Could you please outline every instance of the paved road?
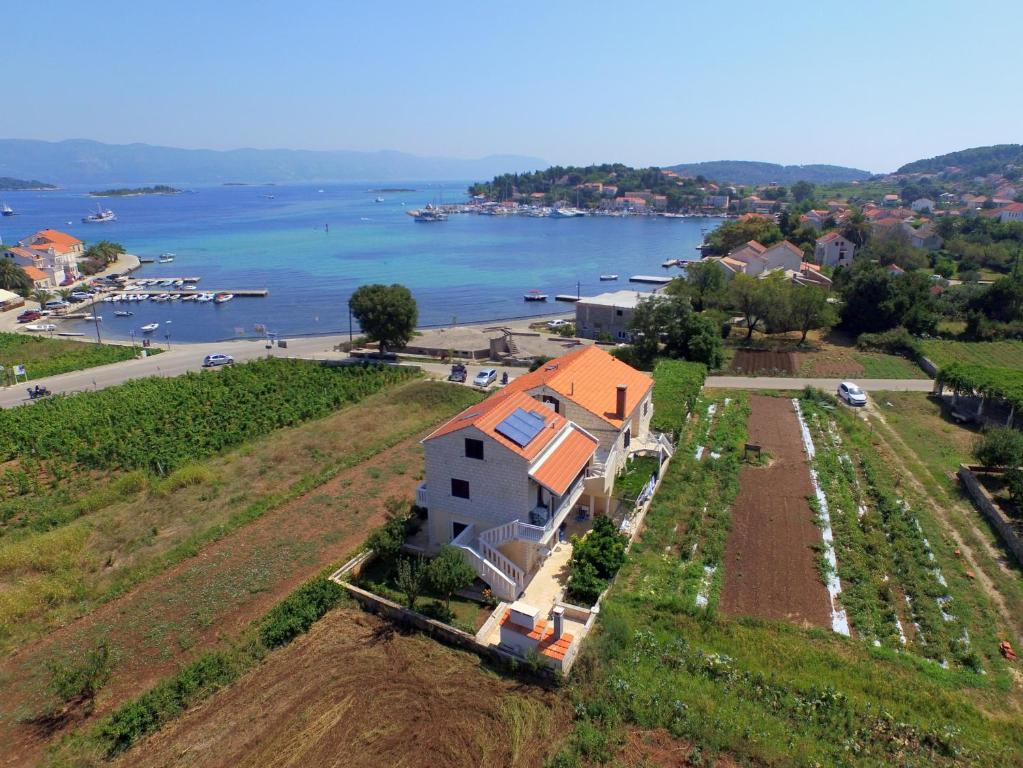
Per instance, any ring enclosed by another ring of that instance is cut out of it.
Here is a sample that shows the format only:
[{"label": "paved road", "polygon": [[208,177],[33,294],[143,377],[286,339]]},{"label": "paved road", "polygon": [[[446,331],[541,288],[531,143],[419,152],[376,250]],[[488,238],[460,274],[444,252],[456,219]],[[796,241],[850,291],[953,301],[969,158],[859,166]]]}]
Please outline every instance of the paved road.
[{"label": "paved road", "polygon": [[[827,391],[835,391],[843,379],[821,378],[717,376],[707,377],[705,386],[709,388],[736,389],[762,389],[795,390],[810,386]],[[930,392],[933,388],[933,381],[926,379],[862,379],[856,378],[855,383],[868,392],[875,391],[895,391]]]}]

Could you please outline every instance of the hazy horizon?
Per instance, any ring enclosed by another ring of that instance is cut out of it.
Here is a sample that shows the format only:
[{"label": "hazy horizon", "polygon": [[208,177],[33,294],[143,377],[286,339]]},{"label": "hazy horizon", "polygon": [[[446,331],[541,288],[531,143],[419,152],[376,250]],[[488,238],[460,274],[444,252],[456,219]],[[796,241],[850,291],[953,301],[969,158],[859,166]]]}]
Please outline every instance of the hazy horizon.
[{"label": "hazy horizon", "polygon": [[[5,15],[8,61],[18,61],[17,76],[4,81],[9,117],[43,111],[73,119],[12,121],[20,137],[56,142],[79,137],[111,144],[139,143],[187,149],[278,149],[408,153],[424,157],[481,158],[496,154],[536,157],[557,165],[620,162],[640,166],[723,160],[842,165],[881,173],[917,159],[975,146],[1020,141],[1023,105],[1011,98],[1010,68],[969,66],[1015,50],[1014,31],[1023,25],[1023,6],[1000,6],[998,25],[980,12],[950,1],[892,5],[870,1],[847,7],[765,6],[742,0],[723,9],[658,2],[638,7],[567,2],[528,9],[400,2],[383,7],[341,7],[325,2],[252,4],[231,0],[212,6],[192,2],[149,8],[120,0],[88,4],[60,1],[12,6]],[[75,45],[50,46],[38,57],[38,33],[56,19],[74,32]],[[946,64],[945,48],[955,51],[956,66]]]}]

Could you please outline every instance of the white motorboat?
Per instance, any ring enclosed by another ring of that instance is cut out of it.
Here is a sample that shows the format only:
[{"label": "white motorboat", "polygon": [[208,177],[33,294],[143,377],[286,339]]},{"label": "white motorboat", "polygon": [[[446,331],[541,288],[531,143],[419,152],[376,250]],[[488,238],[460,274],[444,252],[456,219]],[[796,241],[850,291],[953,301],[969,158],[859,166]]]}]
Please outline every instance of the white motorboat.
[{"label": "white motorboat", "polygon": [[198,297],[193,294],[181,296],[181,302],[187,302],[196,301]]},{"label": "white motorboat", "polygon": [[56,324],[43,323],[41,324],[28,324],[23,326],[27,331],[40,332],[51,332],[56,330]]},{"label": "white motorboat", "polygon": [[107,209],[103,210],[98,203],[96,213],[90,214],[82,218],[82,223],[102,223],[115,221],[117,217],[112,210]]},{"label": "white motorboat", "polygon": [[129,311],[115,311],[114,313],[115,317],[128,317],[133,316],[134,313]]},{"label": "white motorboat", "polygon": [[215,296],[214,301],[217,304],[221,304],[229,301],[233,299],[235,295],[228,293],[220,293]]},{"label": "white motorboat", "polygon": [[583,211],[573,208],[556,208],[551,210],[550,215],[551,218],[571,218],[580,217],[585,215]]},{"label": "white motorboat", "polygon": [[620,278],[618,274],[602,274],[599,279],[602,281],[616,281]]},{"label": "white motorboat", "polygon": [[205,303],[214,301],[214,295],[207,293],[203,293],[198,296],[196,300],[198,302]]},{"label": "white motorboat", "polygon": [[169,263],[173,262],[175,258],[175,254],[171,253],[163,253],[158,259],[158,263]]},{"label": "white motorboat", "polygon": [[154,322],[141,326],[140,330],[144,333],[151,333],[158,329],[159,323]]},{"label": "white motorboat", "polygon": [[528,302],[544,302],[548,300],[548,295],[543,293],[536,289],[533,289],[524,294],[524,300]]}]

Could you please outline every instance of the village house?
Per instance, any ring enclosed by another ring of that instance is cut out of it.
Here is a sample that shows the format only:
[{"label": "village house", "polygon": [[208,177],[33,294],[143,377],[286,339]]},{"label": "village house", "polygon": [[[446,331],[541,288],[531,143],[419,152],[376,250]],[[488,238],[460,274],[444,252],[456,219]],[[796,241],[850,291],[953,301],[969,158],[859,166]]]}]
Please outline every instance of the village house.
[{"label": "village house", "polygon": [[77,261],[84,256],[84,243],[70,235],[50,229],[38,232],[19,242],[18,246],[8,250],[5,255],[23,267],[31,267],[46,275],[50,288],[70,284],[80,277]]},{"label": "village house", "polygon": [[816,240],[815,253],[815,260],[819,265],[831,267],[851,266],[855,252],[855,245],[838,232],[830,232]]},{"label": "village house", "polygon": [[829,218],[833,218],[831,210],[822,210],[812,209],[800,216],[800,223],[809,226],[818,231],[824,228],[825,221]]},{"label": "village house", "polygon": [[929,250],[937,250],[942,247],[943,240],[937,233],[936,229],[932,222],[928,221],[916,228],[906,223],[902,225],[908,236],[910,244],[914,247]]},{"label": "village house", "polygon": [[516,379],[478,405],[471,406],[424,438],[425,481],[417,491],[417,503],[427,509],[428,551],[435,551],[447,543],[458,547],[496,597],[510,601],[518,599],[555,544],[568,518],[615,514],[614,480],[632,452],[665,439],[648,430],[652,412],[652,379],[591,344],[555,359]]},{"label": "village house", "polygon": [[998,210],[995,214],[1000,222],[1003,223],[1014,221],[1023,221],[1023,203],[1012,203]]},{"label": "village house", "polygon": [[892,207],[900,205],[900,199],[899,195],[895,194],[885,194],[882,200],[882,205]]},{"label": "village house", "polygon": [[582,298],[575,303],[576,323],[576,335],[581,338],[596,339],[604,338],[622,342],[628,341],[632,338],[629,326],[638,303],[651,295],[631,290],[622,290]]}]

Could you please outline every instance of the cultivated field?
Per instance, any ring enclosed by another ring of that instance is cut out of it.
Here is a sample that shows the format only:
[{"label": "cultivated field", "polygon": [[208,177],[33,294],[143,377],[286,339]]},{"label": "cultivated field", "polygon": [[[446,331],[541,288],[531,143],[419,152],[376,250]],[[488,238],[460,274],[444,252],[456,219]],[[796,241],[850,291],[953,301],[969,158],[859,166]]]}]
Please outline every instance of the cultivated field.
[{"label": "cultivated field", "polygon": [[[83,530],[76,548],[53,559],[43,577],[82,584],[83,600],[66,602],[58,612],[39,605],[24,630],[18,624],[7,640],[21,648],[0,664],[4,695],[0,710],[0,739],[13,748],[3,755],[3,765],[35,765],[42,747],[57,734],[24,722],[45,703],[46,661],[106,639],[113,645],[113,677],[99,696],[94,717],[101,716],[173,672],[184,661],[240,631],[308,577],[353,551],[386,515],[391,499],[411,500],[419,476],[420,448],[417,441],[424,431],[479,397],[468,389],[427,382],[413,382],[380,393],[318,421],[278,432],[202,464],[202,473],[189,468],[184,482],[147,479],[125,499],[118,499],[41,537],[62,536],[64,530]],[[40,566],[36,559],[8,560],[18,566],[5,572],[13,585]],[[41,631],[63,621],[67,624],[40,637]],[[107,561],[117,567],[96,567]]]},{"label": "cultivated field", "polygon": [[751,412],[748,424],[749,441],[760,445],[770,458],[761,466],[744,465],[739,473],[740,491],[732,510],[732,525],[725,552],[721,609],[732,617],[745,615],[784,620],[830,628],[830,605],[817,568],[814,547],[821,544],[821,532],[814,524],[814,514],[807,501],[813,493],[795,412],[788,399],[753,395],[749,397]]},{"label": "cultivated field", "polygon": [[[137,350],[125,345],[99,344],[62,339],[54,339],[10,333],[0,333],[0,365],[6,370],[16,365],[24,365],[29,378],[34,379],[131,359],[137,354]],[[149,350],[152,354],[161,350]]]},{"label": "cultivated field", "polygon": [[397,633],[391,623],[356,609],[340,607],[324,617],[304,636],[270,657],[248,674],[124,754],[114,765],[193,768],[242,767],[403,766],[409,768],[500,766],[534,768],[541,765],[569,728],[568,700],[562,694],[519,683],[485,670],[477,656],[450,649],[422,635]]},{"label": "cultivated field", "polygon": [[921,343],[924,355],[940,368],[955,362],[959,362],[998,367],[1023,369],[1023,341],[973,342],[938,340],[926,340]]}]

